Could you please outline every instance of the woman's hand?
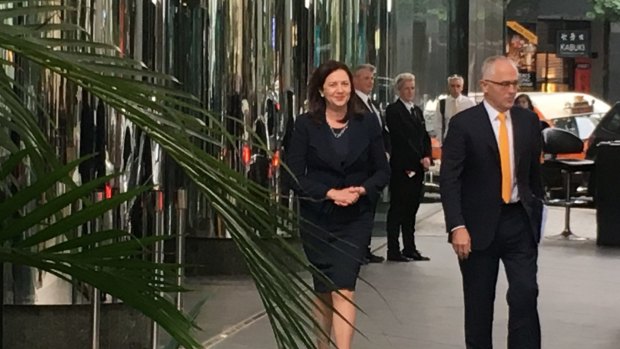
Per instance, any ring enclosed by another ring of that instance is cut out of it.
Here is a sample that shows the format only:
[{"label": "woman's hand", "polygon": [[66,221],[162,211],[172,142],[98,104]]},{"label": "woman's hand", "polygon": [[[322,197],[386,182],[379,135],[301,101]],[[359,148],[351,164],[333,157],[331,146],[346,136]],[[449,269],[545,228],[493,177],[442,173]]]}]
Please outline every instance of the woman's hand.
[{"label": "woman's hand", "polygon": [[342,189],[332,189],[327,192],[327,198],[333,201],[336,205],[345,207],[356,203],[360,196],[359,187],[350,187]]},{"label": "woman's hand", "polygon": [[350,187],[350,189],[356,190],[358,193],[360,197],[366,195],[366,191],[365,187],[361,186],[357,187]]}]

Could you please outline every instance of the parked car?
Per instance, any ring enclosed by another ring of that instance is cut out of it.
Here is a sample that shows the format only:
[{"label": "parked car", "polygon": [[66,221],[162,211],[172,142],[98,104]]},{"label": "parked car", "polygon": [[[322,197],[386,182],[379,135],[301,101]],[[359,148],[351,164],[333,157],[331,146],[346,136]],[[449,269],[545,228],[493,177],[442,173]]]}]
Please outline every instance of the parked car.
[{"label": "parked car", "polygon": [[532,100],[535,106],[539,109],[551,126],[566,130],[578,136],[584,143],[584,148],[582,152],[577,154],[563,154],[560,158],[578,158],[583,159],[589,147],[588,139],[602,118],[611,108],[608,103],[588,94],[572,92],[546,93],[535,92],[528,94]]}]

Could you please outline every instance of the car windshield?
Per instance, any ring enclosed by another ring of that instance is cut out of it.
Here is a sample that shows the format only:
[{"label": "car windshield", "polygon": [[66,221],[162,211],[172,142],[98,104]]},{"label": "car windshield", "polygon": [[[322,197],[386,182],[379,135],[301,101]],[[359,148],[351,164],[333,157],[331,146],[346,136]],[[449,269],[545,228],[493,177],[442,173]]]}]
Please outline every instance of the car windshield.
[{"label": "car windshield", "polygon": [[574,134],[583,140],[587,139],[591,134],[600,121],[603,115],[599,113],[593,113],[591,114],[585,114],[565,117],[554,119],[554,126],[568,131]]}]

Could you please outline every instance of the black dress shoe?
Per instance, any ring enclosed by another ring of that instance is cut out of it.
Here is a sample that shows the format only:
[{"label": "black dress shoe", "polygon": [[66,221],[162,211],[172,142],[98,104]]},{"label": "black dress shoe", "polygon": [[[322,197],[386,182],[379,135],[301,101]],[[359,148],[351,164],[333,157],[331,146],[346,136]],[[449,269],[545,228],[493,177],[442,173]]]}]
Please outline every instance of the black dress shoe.
[{"label": "black dress shoe", "polygon": [[402,255],[414,261],[430,261],[430,258],[422,255],[418,250],[413,251],[415,252],[406,252],[408,253],[403,252]]},{"label": "black dress shoe", "polygon": [[387,259],[388,261],[399,262],[409,262],[413,260],[409,258],[399,253],[400,254],[389,254],[387,255]]},{"label": "black dress shoe", "polygon": [[366,263],[381,263],[385,260],[384,257],[380,256],[370,253],[369,252],[366,256]]}]

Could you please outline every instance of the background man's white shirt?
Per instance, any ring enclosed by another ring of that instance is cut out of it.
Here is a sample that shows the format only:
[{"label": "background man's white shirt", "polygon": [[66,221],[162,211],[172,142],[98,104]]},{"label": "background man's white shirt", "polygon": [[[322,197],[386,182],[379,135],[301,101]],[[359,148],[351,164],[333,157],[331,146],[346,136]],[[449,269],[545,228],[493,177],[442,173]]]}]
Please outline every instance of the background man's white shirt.
[{"label": "background man's white shirt", "polygon": [[[445,116],[442,116],[440,109],[440,103],[437,103],[433,127],[438,140],[442,143],[444,138],[447,133],[448,127],[449,122],[451,117],[458,113],[471,107],[475,106],[474,101],[468,97],[461,94],[456,99],[449,94],[445,100]],[[442,125],[442,117],[445,117],[445,130],[443,129]]]}]

